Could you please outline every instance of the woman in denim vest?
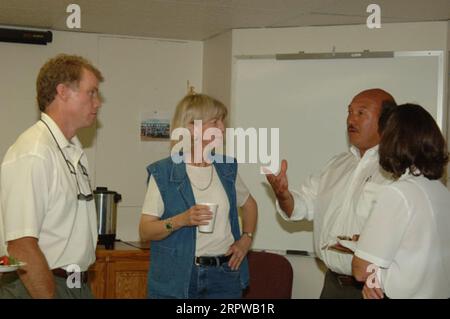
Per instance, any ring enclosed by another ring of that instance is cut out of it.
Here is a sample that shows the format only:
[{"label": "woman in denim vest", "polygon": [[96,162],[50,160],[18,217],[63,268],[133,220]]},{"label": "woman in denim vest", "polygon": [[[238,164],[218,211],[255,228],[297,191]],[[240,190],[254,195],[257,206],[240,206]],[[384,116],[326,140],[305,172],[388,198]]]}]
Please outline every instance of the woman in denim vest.
[{"label": "woman in denim vest", "polygon": [[[151,257],[148,281],[148,298],[240,298],[249,281],[247,253],[251,245],[257,219],[257,204],[236,171],[238,167],[235,159],[220,155],[214,150],[220,150],[223,141],[224,125],[227,109],[220,101],[203,94],[190,94],[179,102],[172,120],[172,137],[184,137],[173,144],[172,155],[148,166],[148,188],[143,207],[139,231],[142,240],[151,240]],[[242,207],[242,233],[238,219],[238,207]],[[211,222],[212,229],[202,230]]]}]

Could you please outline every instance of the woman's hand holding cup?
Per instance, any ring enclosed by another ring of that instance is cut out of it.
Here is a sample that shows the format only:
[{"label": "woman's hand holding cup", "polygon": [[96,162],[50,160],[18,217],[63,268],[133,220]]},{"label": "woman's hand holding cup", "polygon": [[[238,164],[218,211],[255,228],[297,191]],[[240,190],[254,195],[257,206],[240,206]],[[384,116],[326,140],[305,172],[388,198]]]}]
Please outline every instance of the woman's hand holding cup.
[{"label": "woman's hand holding cup", "polygon": [[208,225],[210,220],[214,217],[208,206],[199,204],[193,206],[184,213],[184,225],[182,226],[189,226]]}]

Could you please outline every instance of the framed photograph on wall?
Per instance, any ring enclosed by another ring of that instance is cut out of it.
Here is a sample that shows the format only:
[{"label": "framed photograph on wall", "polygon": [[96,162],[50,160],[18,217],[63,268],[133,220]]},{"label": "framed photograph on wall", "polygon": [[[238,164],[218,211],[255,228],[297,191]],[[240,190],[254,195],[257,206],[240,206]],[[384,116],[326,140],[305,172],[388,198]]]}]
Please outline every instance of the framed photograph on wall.
[{"label": "framed photograph on wall", "polygon": [[140,132],[141,141],[170,141],[170,115],[166,112],[153,111],[147,112],[141,114]]}]

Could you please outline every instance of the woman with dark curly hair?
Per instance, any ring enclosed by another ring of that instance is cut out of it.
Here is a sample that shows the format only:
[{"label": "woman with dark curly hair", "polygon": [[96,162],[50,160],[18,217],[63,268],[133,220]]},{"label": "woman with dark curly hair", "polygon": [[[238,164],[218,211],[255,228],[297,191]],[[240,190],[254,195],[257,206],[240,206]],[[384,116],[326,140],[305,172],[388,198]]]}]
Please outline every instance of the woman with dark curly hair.
[{"label": "woman with dark curly hair", "polygon": [[360,237],[352,264],[353,273],[357,280],[365,282],[363,298],[382,298],[386,296],[392,298],[450,298],[450,193],[439,180],[443,177],[448,161],[448,154],[445,139],[433,118],[422,106],[411,104],[405,104],[399,106],[386,116],[380,119],[381,142],[379,150],[381,166],[397,180],[381,191],[370,217]]}]

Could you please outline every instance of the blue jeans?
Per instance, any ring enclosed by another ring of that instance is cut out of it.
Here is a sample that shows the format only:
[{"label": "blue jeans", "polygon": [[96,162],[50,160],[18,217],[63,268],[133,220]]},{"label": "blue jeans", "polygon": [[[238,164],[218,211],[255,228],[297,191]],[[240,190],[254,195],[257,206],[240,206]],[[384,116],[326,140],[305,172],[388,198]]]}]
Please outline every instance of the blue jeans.
[{"label": "blue jeans", "polygon": [[193,265],[189,289],[189,299],[238,299],[242,297],[242,290],[240,280],[240,275],[239,271],[234,271],[228,266],[228,262],[226,262],[217,267],[213,266],[199,266]]}]

